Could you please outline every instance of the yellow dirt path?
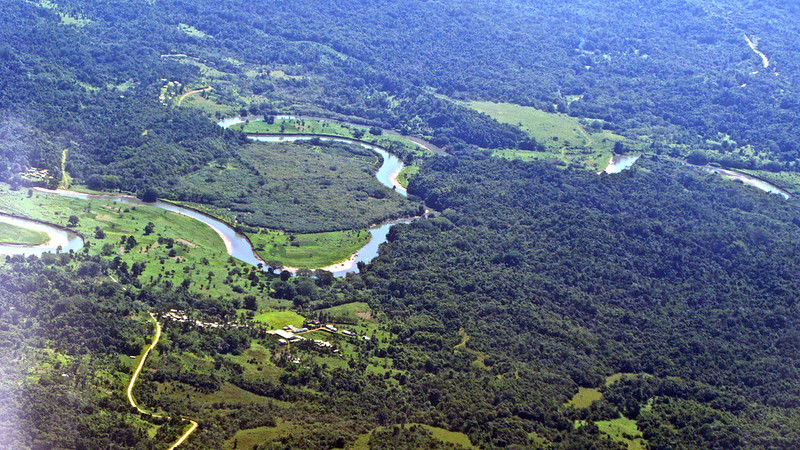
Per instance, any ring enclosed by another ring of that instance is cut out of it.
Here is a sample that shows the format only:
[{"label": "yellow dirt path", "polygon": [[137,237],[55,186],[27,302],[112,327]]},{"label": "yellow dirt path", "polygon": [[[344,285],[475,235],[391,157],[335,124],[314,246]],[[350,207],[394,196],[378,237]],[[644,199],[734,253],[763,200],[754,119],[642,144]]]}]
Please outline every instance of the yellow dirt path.
[{"label": "yellow dirt path", "polygon": [[183,100],[188,96],[192,94],[198,93],[211,90],[213,88],[209,86],[209,87],[194,90],[187,92],[180,97],[177,103],[177,106],[180,107],[181,105]]},{"label": "yellow dirt path", "polygon": [[[127,397],[130,403],[138,412],[158,418],[163,418],[164,416],[148,412],[140,408],[137,404],[133,395],[132,391],[136,381],[150,353],[156,346],[161,336],[162,328],[154,313],[150,313],[150,316],[153,320],[156,326],[156,333],[152,341],[151,345],[147,348],[131,378],[130,382],[127,388]],[[188,421],[191,425],[187,431],[176,442],[170,446],[169,450],[173,450],[182,444],[198,427],[198,423],[194,420],[186,418],[181,419]]]}]

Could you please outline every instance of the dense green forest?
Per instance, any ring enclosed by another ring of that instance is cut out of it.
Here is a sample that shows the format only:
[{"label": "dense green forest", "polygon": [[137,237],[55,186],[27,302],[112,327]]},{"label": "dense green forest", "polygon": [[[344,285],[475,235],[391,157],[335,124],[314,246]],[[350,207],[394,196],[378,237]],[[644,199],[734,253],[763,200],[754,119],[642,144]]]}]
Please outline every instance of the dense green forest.
[{"label": "dense green forest", "polygon": [[[799,313],[800,215],[796,198],[784,199],[682,164],[682,160],[750,170],[786,186],[800,187],[797,130],[800,87],[796,3],[719,0],[528,2],[517,0],[473,2],[135,0],[125,2],[8,0],[0,18],[0,210],[68,227],[85,239],[83,250],[0,258],[0,448],[168,448],[186,431],[189,419],[199,423],[182,448],[237,448],[795,448],[800,446]],[[349,245],[374,222],[432,213],[391,228],[378,258],[339,279],[324,270],[281,271],[280,260],[253,267],[229,257],[222,239],[201,223],[154,208],[45,195],[34,187],[121,191],[188,204],[246,230],[266,255],[303,250],[296,234],[340,230],[341,236],[302,243],[325,246],[351,232]],[[400,132],[435,144],[446,156],[389,148],[412,167],[406,198],[374,180],[380,157],[356,145],[325,142],[257,143],[214,122],[227,117],[296,114],[364,125],[372,136]],[[611,151],[646,153],[631,169],[614,175],[585,170],[587,161],[599,168]],[[145,366],[132,390],[143,413],[130,405],[125,390],[139,361]],[[476,101],[506,103],[490,117],[473,108]],[[303,329],[303,339],[282,339],[268,331]],[[505,111],[528,115],[534,106],[538,113],[522,120],[500,120]],[[148,355],[155,328],[152,313],[164,332]],[[533,163],[492,156],[530,154]]]},{"label": "dense green forest", "polygon": [[[253,307],[142,282],[137,287],[102,281],[105,274],[123,274],[110,258],[80,254],[9,260],[4,267],[2,328],[14,344],[2,352],[8,361],[4,396],[14,399],[12,443],[63,442],[66,447],[90,439],[109,439],[127,429],[130,444],[157,446],[177,435],[180,423],[152,424],[128,413],[122,395],[129,354],[136,354],[153,330],[140,314],[147,309],[189,311],[206,322],[243,323],[251,327],[212,329],[166,321],[163,341],[136,391],[138,400],[164,411],[196,418],[202,423],[189,445],[202,449],[248,437],[236,430],[275,429],[270,445],[331,448],[354,442],[374,427],[413,422],[465,433],[473,444],[491,447],[511,445],[613,446],[598,428],[604,421],[631,419],[652,448],[724,446],[796,446],[799,438],[793,430],[799,388],[792,367],[798,357],[795,328],[798,219],[793,203],[663,161],[647,161],[627,174],[604,176],[538,163],[438,158],[424,165],[411,190],[442,211],[441,216],[394,228],[381,256],[360,273],[335,282],[325,277],[267,278],[273,300],[257,300]],[[373,338],[373,342],[330,337],[343,354],[337,358],[308,345],[283,349],[248,310],[288,301],[305,317],[332,320]],[[394,436],[421,445],[431,438],[426,428],[375,431],[367,440],[377,446]],[[579,388],[600,388],[601,399],[580,410],[565,404]],[[64,388],[85,405],[61,404],[61,410],[38,414]],[[74,407],[84,412],[69,419],[87,423],[73,429],[50,416]],[[342,308],[366,301],[371,315],[350,316]],[[73,383],[72,373],[105,373]],[[148,426],[159,427],[154,439],[143,437]],[[228,273],[235,279],[253,277],[238,269]],[[608,384],[607,377],[619,373],[630,374]],[[116,419],[105,417],[115,401]],[[575,429],[573,420],[589,423]]]}]

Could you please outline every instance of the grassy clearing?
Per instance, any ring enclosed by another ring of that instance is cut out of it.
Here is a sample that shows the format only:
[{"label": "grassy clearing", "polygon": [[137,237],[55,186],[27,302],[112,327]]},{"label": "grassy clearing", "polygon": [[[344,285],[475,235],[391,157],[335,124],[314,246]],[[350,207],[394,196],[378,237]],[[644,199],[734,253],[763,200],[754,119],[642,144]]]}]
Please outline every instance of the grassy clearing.
[{"label": "grassy clearing", "polygon": [[207,34],[188,24],[181,23],[178,25],[179,29],[188,35],[193,37],[200,38],[207,38],[208,36]]},{"label": "grassy clearing", "polygon": [[[617,419],[602,421],[596,421],[595,423],[601,432],[607,435],[613,440],[626,446],[632,450],[637,450],[646,448],[647,444],[635,421],[621,415]],[[577,408],[586,408],[596,401],[602,399],[602,394],[598,389],[588,388],[579,388],[579,392],[567,404]],[[616,373],[606,377],[605,386],[608,387],[622,380],[627,379],[643,377],[649,377],[652,375],[646,374],[622,373]],[[585,425],[586,421],[579,420],[575,422],[575,428]],[[652,407],[652,399],[643,407],[645,410]]]},{"label": "grassy clearing", "polygon": [[68,150],[63,148],[61,158],[61,168],[62,178],[59,184],[59,189],[69,189],[72,183],[72,178],[68,173],[66,169],[66,161]]},{"label": "grassy clearing", "polygon": [[[244,390],[234,385],[228,383],[224,383],[219,390],[209,394],[204,394],[200,392],[193,392],[192,395],[198,403],[211,404],[218,403],[248,405],[249,404],[256,404],[269,405],[273,404],[274,400],[267,397],[263,397]],[[178,393],[177,398],[186,394]]]},{"label": "grassy clearing", "polygon": [[[446,444],[452,444],[466,448],[476,448],[466,434],[459,432],[450,431],[442,428],[416,423],[409,423],[402,426],[407,429],[414,425],[425,429],[432,433],[434,438]],[[386,427],[379,427],[369,432],[361,435],[356,440],[345,448],[355,450],[369,450],[369,439],[374,431],[383,429]]]},{"label": "grassy clearing", "polygon": [[[240,365],[244,368],[244,377],[251,379],[256,379],[267,380],[278,383],[282,370],[273,363],[271,358],[273,354],[272,350],[268,349],[257,342],[253,341],[250,348],[246,351],[239,355],[232,355],[227,358]],[[271,336],[266,338],[269,341],[275,339]],[[242,391],[241,395],[248,395]],[[237,388],[237,392],[241,391]]]},{"label": "grassy clearing", "polygon": [[[602,433],[606,435],[616,442],[625,445],[630,450],[641,450],[647,448],[647,443],[637,425],[635,421],[621,416],[619,418],[611,420],[601,421],[594,422]],[[587,421],[580,420],[575,422],[575,427],[578,428],[587,424]]]},{"label": "grassy clearing", "polygon": [[462,328],[457,332],[461,338],[461,342],[454,347],[454,351],[465,351],[473,355],[476,359],[472,363],[472,365],[478,368],[483,369],[487,369],[485,362],[487,355],[484,353],[467,347],[467,342],[469,341],[470,337],[465,330]]},{"label": "grassy clearing", "polygon": [[537,152],[514,150],[502,150],[495,152],[498,157],[528,160],[557,158],[565,163],[574,162],[583,164],[595,170],[600,170],[607,162],[617,142],[621,142],[629,148],[638,148],[642,145],[603,129],[600,121],[584,121],[564,114],[550,113],[530,107],[507,103],[481,102],[467,102],[465,105],[492,117],[500,122],[517,126],[546,147],[546,152]]},{"label": "grassy clearing", "polygon": [[213,94],[203,93],[205,94],[189,96],[182,102],[182,106],[195,108],[200,110],[212,117],[221,116],[227,116],[234,115],[238,113],[235,107],[218,103],[213,100]]},{"label": "grassy clearing", "polygon": [[507,103],[481,102],[468,102],[469,106],[494,118],[500,122],[517,126],[543,144],[551,151],[559,151],[570,146],[588,146],[592,144],[592,139],[587,133],[583,131],[582,126],[578,119],[562,114],[549,113],[530,107]]},{"label": "grassy clearing", "polygon": [[606,387],[613,385],[615,383],[624,379],[643,378],[652,377],[652,375],[644,373],[640,374],[632,373],[616,373],[607,377],[605,384]]},{"label": "grassy clearing", "polygon": [[587,408],[597,401],[601,399],[603,395],[598,389],[580,387],[578,391],[567,404],[578,409]]},{"label": "grassy clearing", "polygon": [[269,72],[270,77],[275,79],[286,80],[301,80],[307,77],[295,75],[289,75],[282,70],[273,70]]},{"label": "grassy clearing", "polygon": [[57,3],[47,0],[27,0],[28,2],[45,9],[53,10],[60,16],[62,25],[70,25],[80,27],[82,27],[92,22],[91,20],[80,16],[76,17],[70,15],[59,10]]},{"label": "grassy clearing", "polygon": [[284,437],[292,435],[313,433],[314,428],[326,425],[320,424],[310,424],[302,428],[295,424],[286,421],[280,418],[276,418],[276,427],[261,427],[243,430],[238,431],[235,436],[224,443],[222,448],[227,449],[251,449],[257,446],[276,441]]},{"label": "grassy clearing", "polygon": [[371,235],[367,230],[329,232],[305,234],[292,234],[276,231],[263,230],[258,233],[249,233],[248,235],[258,255],[266,261],[278,260],[286,266],[300,268],[316,268],[325,267],[345,260],[369,242]]},{"label": "grassy clearing", "polygon": [[38,245],[43,244],[49,241],[49,236],[45,233],[27,229],[10,224],[0,222],[0,243],[31,245]]},{"label": "grassy clearing", "polygon": [[82,17],[76,17],[68,15],[69,14],[59,12],[61,19],[61,24],[64,25],[75,26],[81,28],[93,22],[90,19]]},{"label": "grassy clearing", "polygon": [[403,168],[398,175],[397,179],[399,184],[405,188],[407,188],[409,183],[410,178],[419,172],[419,167],[415,165],[410,165]]},{"label": "grassy clearing", "polygon": [[278,329],[290,325],[300,328],[303,325],[305,318],[293,311],[269,311],[256,315],[253,320],[265,323],[268,327]]},{"label": "grassy clearing", "polygon": [[[569,406],[580,409],[587,408],[597,401],[602,400],[603,394],[598,388],[591,388],[579,387],[578,391],[566,405]],[[623,373],[616,373],[607,377],[603,386],[608,387],[622,380],[634,378],[652,376],[647,374]]]},{"label": "grassy clearing", "polygon": [[367,303],[363,302],[353,302],[324,309],[317,311],[321,314],[324,314],[330,322],[349,324],[359,324],[363,322],[371,321],[373,318],[371,309]]},{"label": "grassy clearing", "polygon": [[609,436],[614,441],[624,444],[631,450],[637,450],[646,448],[646,443],[641,432],[638,427],[635,421],[621,416],[620,418],[608,421],[599,421],[595,422],[601,432]]},{"label": "grassy clearing", "polygon": [[525,150],[515,149],[502,149],[500,150],[495,150],[492,154],[492,156],[503,158],[510,160],[532,161],[537,160],[551,160],[562,164],[565,160],[559,156],[549,152],[542,152]]}]

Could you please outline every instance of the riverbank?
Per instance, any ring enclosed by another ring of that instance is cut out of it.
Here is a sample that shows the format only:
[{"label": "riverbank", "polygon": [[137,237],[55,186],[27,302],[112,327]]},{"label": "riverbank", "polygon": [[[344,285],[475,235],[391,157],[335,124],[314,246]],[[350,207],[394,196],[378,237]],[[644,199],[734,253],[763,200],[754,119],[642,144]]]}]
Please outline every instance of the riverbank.
[{"label": "riverbank", "polygon": [[[260,257],[255,250],[252,242],[248,236],[239,232],[226,223],[214,217],[197,210],[188,207],[162,201],[151,203],[146,203],[133,196],[126,194],[91,194],[61,189],[51,190],[39,188],[37,192],[57,195],[84,200],[99,199],[135,205],[150,206],[183,215],[203,223],[212,229],[217,235],[221,237],[229,255],[253,266],[267,267],[266,261]],[[375,225],[367,231],[372,235],[366,244],[344,260],[321,268],[333,272],[335,276],[340,277],[357,270],[357,263],[362,261],[366,263],[378,255],[379,247],[386,239],[390,227],[397,223],[406,223],[416,219],[416,217],[388,221],[384,223]],[[283,267],[295,274],[300,269],[291,267]],[[316,270],[315,267],[308,270]]]},{"label": "riverbank", "polygon": [[[217,121],[217,125],[228,128],[241,124],[253,125],[254,122],[263,122],[262,129],[257,131],[249,131],[243,126],[241,131],[252,134],[280,134],[284,135],[303,134],[327,135],[358,140],[350,129],[358,129],[366,133],[373,127],[369,125],[331,118],[299,114],[295,115],[289,114],[281,114],[274,116],[275,121],[307,121],[333,125],[342,129],[335,128],[323,130],[311,127],[305,131],[288,129],[278,133],[280,125],[273,124],[271,128],[264,122],[264,116],[260,115],[238,116],[230,117]],[[438,155],[447,156],[446,152],[438,146],[419,137],[406,135],[393,130],[378,127],[381,131],[381,135],[375,135],[373,141],[361,140],[370,144],[377,145],[381,137],[389,137],[401,142],[405,141],[413,146]],[[331,133],[331,131],[338,130],[342,134]]]},{"label": "riverbank", "polygon": [[[738,181],[757,188],[768,193],[781,195],[785,199],[789,199],[792,195],[785,190],[767,181],[752,175],[742,172],[730,169],[709,165],[694,165],[682,159],[673,157],[666,158],[681,165],[708,172],[717,174],[725,178]],[[633,165],[643,155],[613,155],[606,169],[602,173],[614,174],[630,169]]]},{"label": "riverbank", "polygon": [[51,240],[50,236],[46,233],[35,231],[30,229],[7,223],[0,216],[0,245],[8,245],[35,246],[45,244]]},{"label": "riverbank", "polygon": [[46,241],[36,244],[18,242],[0,243],[0,254],[7,255],[35,255],[40,256],[44,253],[50,252],[54,253],[60,251],[66,252],[78,250],[85,244],[82,236],[70,229],[56,224],[20,216],[6,211],[0,211],[0,223],[30,231],[37,236],[45,235]]}]

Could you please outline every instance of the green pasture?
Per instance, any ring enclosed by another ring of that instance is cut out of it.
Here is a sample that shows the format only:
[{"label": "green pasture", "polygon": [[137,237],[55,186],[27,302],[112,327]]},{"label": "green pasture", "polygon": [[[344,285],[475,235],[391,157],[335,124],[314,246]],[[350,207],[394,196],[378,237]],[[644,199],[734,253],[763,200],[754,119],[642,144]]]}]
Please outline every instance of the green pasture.
[{"label": "green pasture", "polygon": [[262,230],[257,233],[247,233],[258,255],[265,261],[280,261],[284,266],[299,268],[319,268],[328,266],[345,260],[369,242],[371,235],[367,230],[341,231],[304,234],[293,234],[277,231]]},{"label": "green pasture", "polygon": [[622,142],[626,147],[639,149],[642,145],[602,128],[602,122],[583,120],[563,114],[547,112],[530,107],[507,103],[500,103],[480,101],[474,101],[463,104],[488,115],[502,123],[506,123],[517,127],[545,146],[545,152],[539,152],[510,149],[496,151],[494,155],[510,159],[528,160],[557,158],[565,163],[578,162],[594,170],[600,171],[608,161],[617,142]]}]

